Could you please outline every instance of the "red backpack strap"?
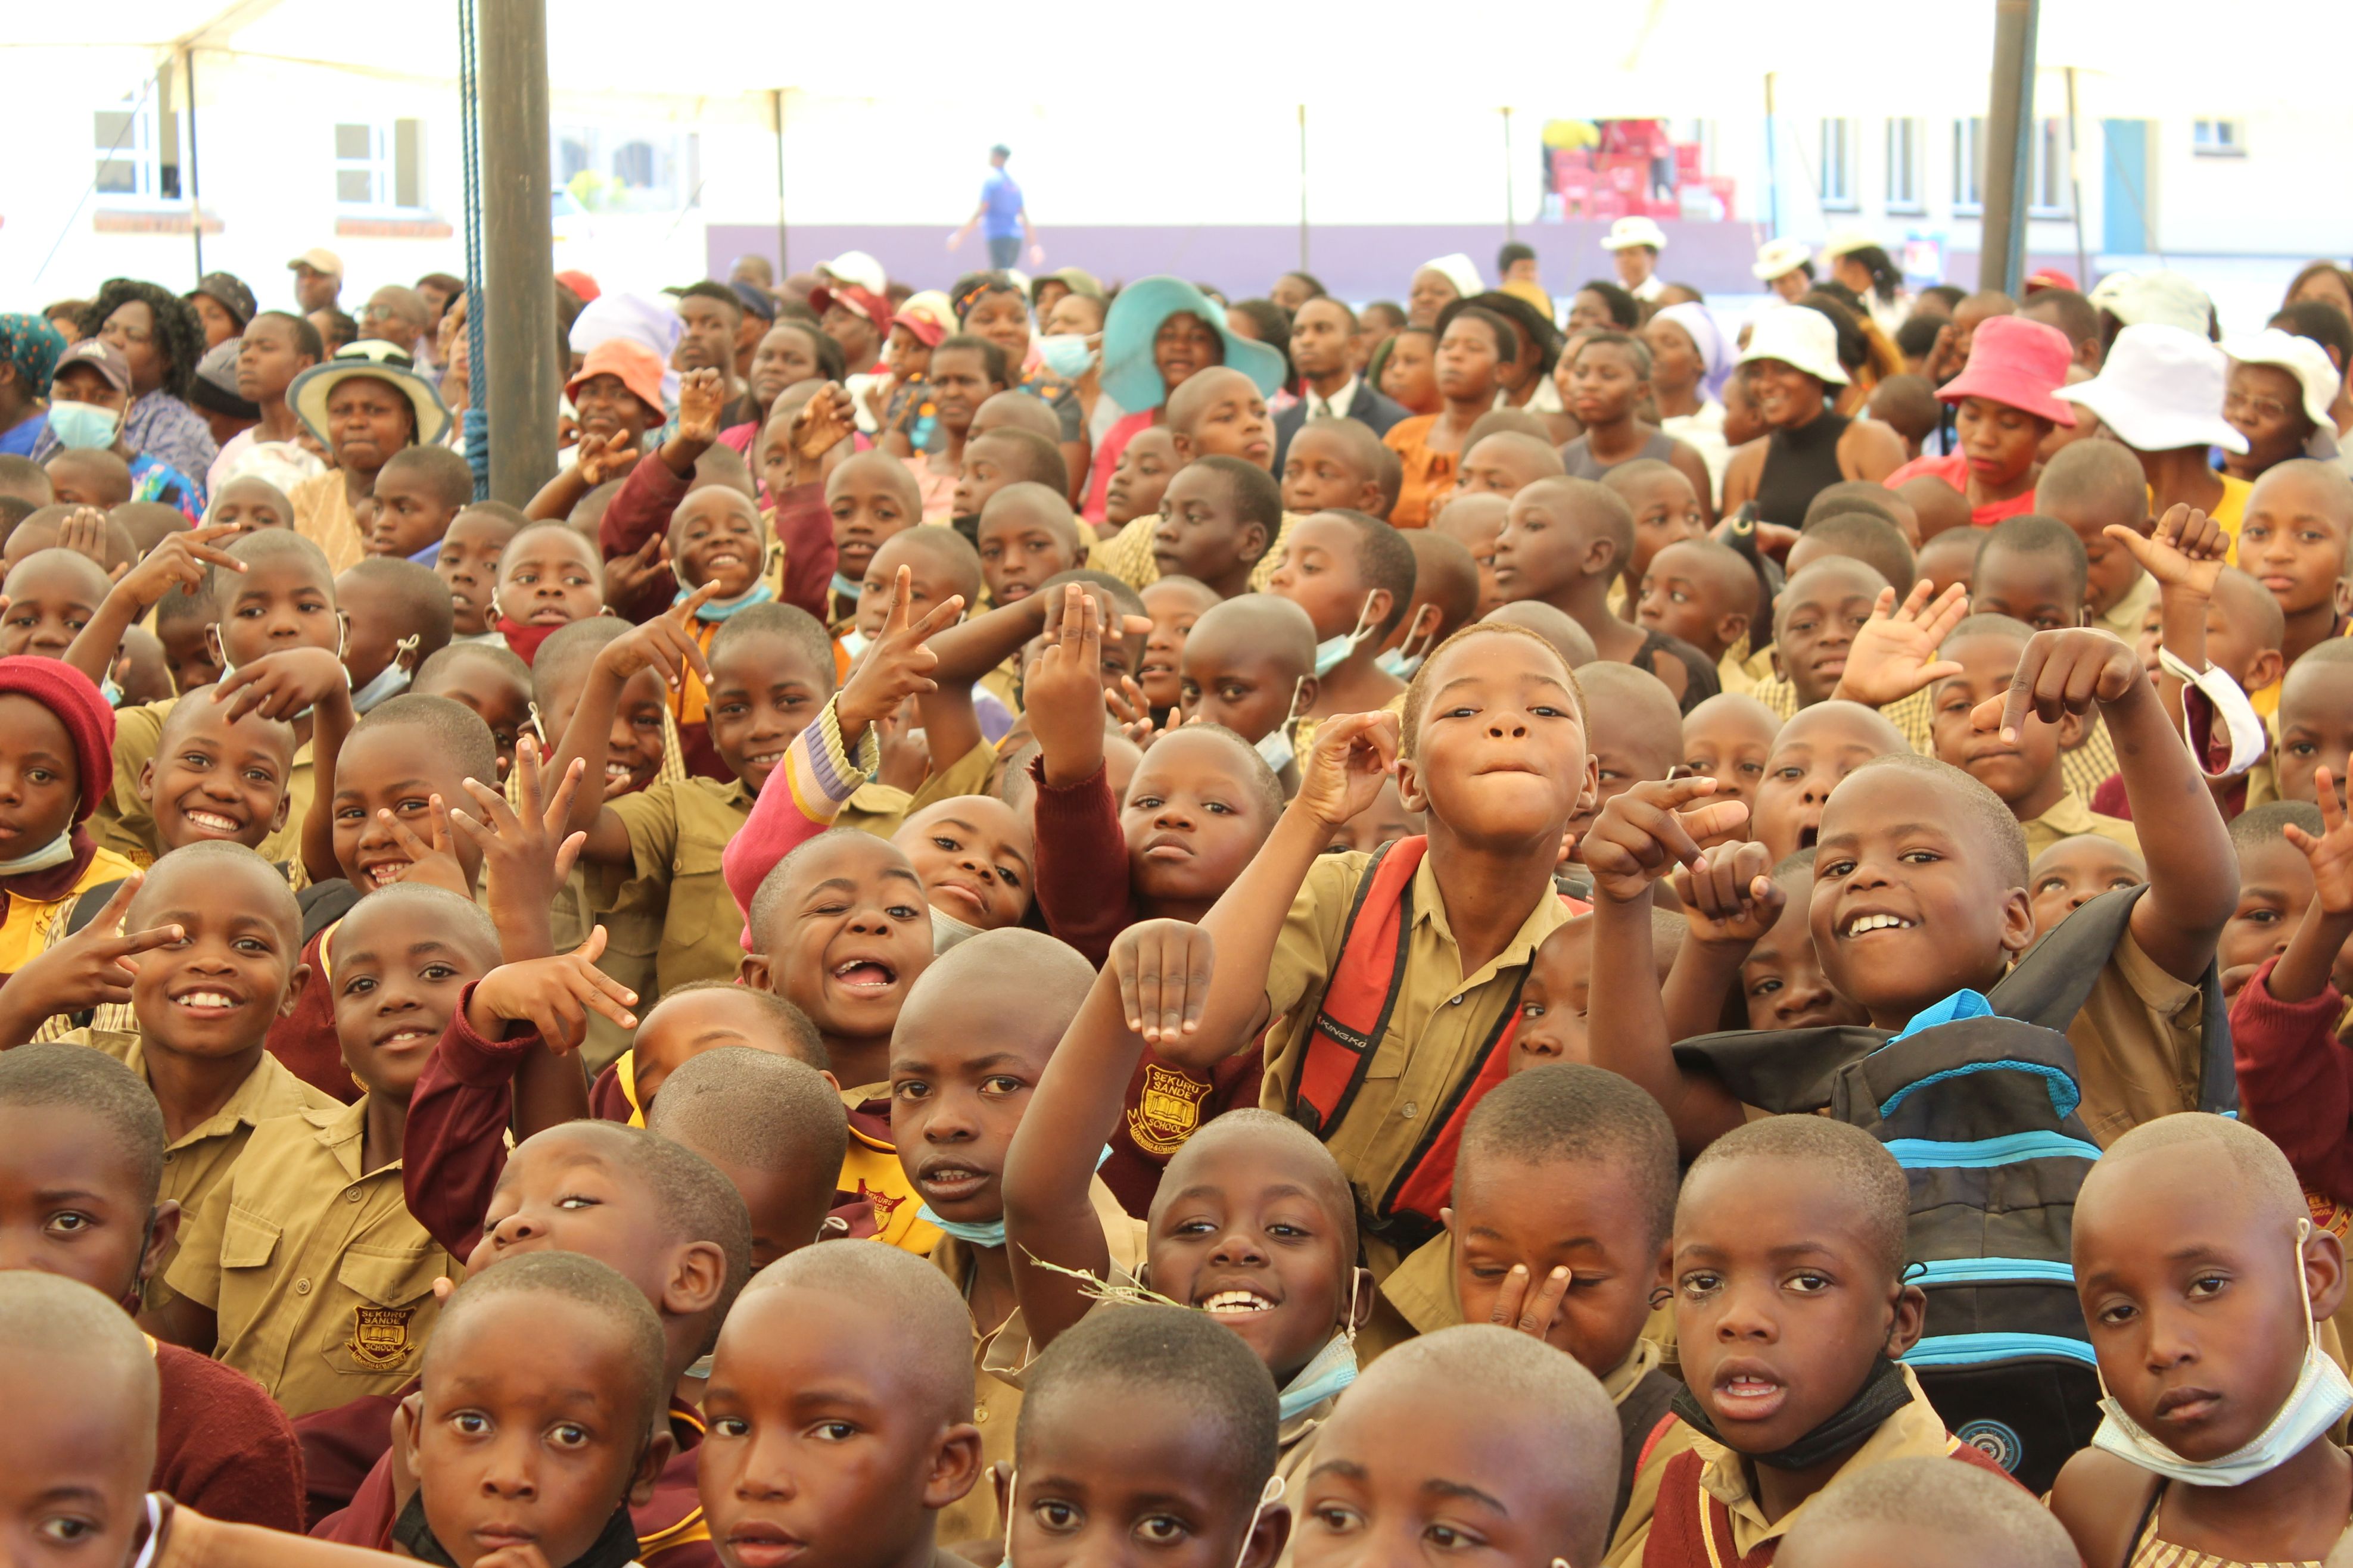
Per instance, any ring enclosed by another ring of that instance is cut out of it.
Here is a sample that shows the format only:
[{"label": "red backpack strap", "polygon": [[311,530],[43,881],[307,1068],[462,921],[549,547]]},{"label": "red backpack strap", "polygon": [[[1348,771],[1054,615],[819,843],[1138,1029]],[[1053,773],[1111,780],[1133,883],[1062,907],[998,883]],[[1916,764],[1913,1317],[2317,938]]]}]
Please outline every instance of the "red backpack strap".
[{"label": "red backpack strap", "polygon": [[1463,1128],[1472,1109],[1508,1074],[1512,1042],[1520,1016],[1519,994],[1526,973],[1524,966],[1496,1026],[1446,1102],[1427,1120],[1428,1133],[1403,1165],[1379,1205],[1379,1216],[1391,1224],[1391,1239],[1416,1246],[1435,1233],[1440,1224],[1440,1210],[1451,1202],[1451,1181]]},{"label": "red backpack strap", "polygon": [[1293,1097],[1295,1119],[1321,1138],[1342,1120],[1365,1078],[1388,1026],[1401,987],[1411,927],[1410,888],[1428,842],[1425,837],[1410,837],[1384,845],[1367,864],[1342,935],[1340,948],[1307,1040]]},{"label": "red backpack strap", "polygon": [[1661,1417],[1646,1437],[1637,1458],[1636,1468],[1638,1473],[1647,1467],[1657,1446],[1679,1418],[1671,1413]]}]

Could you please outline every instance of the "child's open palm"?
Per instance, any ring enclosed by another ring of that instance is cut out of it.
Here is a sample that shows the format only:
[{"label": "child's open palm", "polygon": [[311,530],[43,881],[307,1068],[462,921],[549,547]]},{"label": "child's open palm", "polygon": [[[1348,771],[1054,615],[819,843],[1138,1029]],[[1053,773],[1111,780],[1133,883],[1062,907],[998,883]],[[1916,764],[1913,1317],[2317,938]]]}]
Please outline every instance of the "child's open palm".
[{"label": "child's open palm", "polygon": [[566,832],[572,804],[585,773],[585,760],[575,758],[562,779],[550,791],[535,738],[526,735],[518,742],[516,763],[517,806],[511,806],[502,793],[482,781],[468,778],[463,784],[482,813],[480,818],[461,811],[450,813],[449,824],[480,849],[493,919],[504,929],[510,913],[540,921],[572,869],[586,834]]},{"label": "child's open palm", "polygon": [[2102,531],[2124,546],[2162,587],[2179,587],[2202,596],[2211,596],[2229,552],[2231,541],[2220,524],[2201,510],[2179,503],[2169,508],[2148,536],[2123,525],[2110,525]]},{"label": "child's open palm", "polygon": [[1049,607],[1046,644],[1023,683],[1024,711],[1051,777],[1066,784],[1091,776],[1102,759],[1105,702],[1101,675],[1101,604],[1082,585],[1069,583]]},{"label": "child's open palm", "polygon": [[501,965],[485,975],[475,986],[468,1003],[468,1021],[478,1033],[489,1038],[499,1038],[508,1025],[523,1024],[537,1031],[550,1049],[561,1055],[576,1049],[585,1040],[590,1011],[606,1017],[624,1029],[635,1029],[638,1020],[630,1010],[637,994],[595,967],[607,942],[605,929],[599,925],[571,952]]},{"label": "child's open palm", "polygon": [[55,547],[82,554],[104,570],[107,566],[107,513],[95,507],[77,507],[61,523]]},{"label": "child's open palm", "polygon": [[823,476],[823,466],[828,455],[853,437],[856,428],[854,408],[846,392],[838,384],[828,383],[815,393],[794,416],[789,431],[797,482],[814,483]]},{"label": "child's open palm", "polygon": [[1581,842],[1581,853],[1598,895],[1623,904],[1650,898],[1651,883],[1681,866],[1701,871],[1707,864],[1697,840],[1738,829],[1747,819],[1747,805],[1737,800],[1713,802],[1684,811],[1685,805],[1715,792],[1718,781],[1705,776],[1674,780],[1641,782],[1609,801]]},{"label": "child's open palm", "polygon": [[676,416],[675,435],[682,441],[708,446],[717,439],[721,416],[724,402],[724,387],[718,370],[706,368],[684,372],[681,378]]},{"label": "child's open palm", "polygon": [[[2316,770],[2315,784],[2324,830],[2317,837],[2291,823],[2284,826],[2284,836],[2307,858],[2315,881],[2316,898],[2324,910],[2334,915],[2353,912],[2353,824],[2345,806],[2339,804],[2330,770],[2324,767]],[[2353,774],[2353,759],[2348,759],[2348,774]]]},{"label": "child's open palm", "polygon": [[913,581],[911,569],[902,565],[893,581],[891,605],[881,630],[860,656],[839,695],[836,712],[846,744],[855,745],[868,727],[886,720],[905,700],[938,689],[931,673],[939,660],[925,644],[929,636],[954,625],[965,604],[961,595],[951,595],[917,621],[912,617]]},{"label": "child's open palm", "polygon": [[1339,715],[1321,722],[1300,770],[1300,784],[1293,804],[1327,827],[1337,828],[1373,805],[1397,763],[1401,722],[1397,712],[1384,710],[1373,712]]},{"label": "child's open palm", "polygon": [[1915,583],[1899,605],[1893,588],[1883,589],[1865,625],[1856,634],[1833,697],[1877,708],[1890,704],[1961,671],[1959,664],[1935,658],[1944,640],[1968,614],[1967,588],[1957,583],[1936,595],[1932,583],[1925,579]]}]

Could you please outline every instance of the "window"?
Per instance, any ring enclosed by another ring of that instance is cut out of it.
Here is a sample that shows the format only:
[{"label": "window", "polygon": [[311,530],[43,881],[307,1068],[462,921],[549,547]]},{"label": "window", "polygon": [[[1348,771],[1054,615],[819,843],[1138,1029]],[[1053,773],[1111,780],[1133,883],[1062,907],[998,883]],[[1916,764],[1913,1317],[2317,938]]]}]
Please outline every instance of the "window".
[{"label": "window", "polygon": [[1820,158],[1818,168],[1818,188],[1821,206],[1827,210],[1854,210],[1858,205],[1856,195],[1856,121],[1851,119],[1836,118],[1820,121]]},{"label": "window", "polygon": [[1957,213],[1977,213],[1982,210],[1982,159],[1980,150],[1984,121],[1980,116],[1955,121],[1953,170],[1954,210]]},{"label": "window", "polygon": [[2243,157],[2246,152],[2243,122],[2234,119],[2198,119],[2193,121],[2193,154],[2203,157]]},{"label": "window", "polygon": [[334,128],[336,202],[343,208],[416,210],[426,205],[423,184],[423,121],[417,120],[397,120],[384,123],[337,123]]},{"label": "window", "polygon": [[552,138],[555,184],[567,190],[584,209],[592,212],[675,212],[697,204],[701,182],[699,136],[694,132],[673,133],[665,129],[579,127],[557,128]]},{"label": "window", "polygon": [[1885,206],[1890,212],[1918,213],[1925,209],[1925,121],[1909,119],[1890,119],[1886,123],[1886,167]]},{"label": "window", "polygon": [[2064,120],[2054,118],[2042,121],[2035,126],[2027,203],[2030,216],[2064,217],[2072,213],[2072,163]]},{"label": "window", "polygon": [[135,95],[128,95],[118,104],[96,110],[93,117],[94,190],[101,196],[133,202],[175,201],[182,197],[177,153],[177,118],[158,110],[159,83],[148,83]]}]

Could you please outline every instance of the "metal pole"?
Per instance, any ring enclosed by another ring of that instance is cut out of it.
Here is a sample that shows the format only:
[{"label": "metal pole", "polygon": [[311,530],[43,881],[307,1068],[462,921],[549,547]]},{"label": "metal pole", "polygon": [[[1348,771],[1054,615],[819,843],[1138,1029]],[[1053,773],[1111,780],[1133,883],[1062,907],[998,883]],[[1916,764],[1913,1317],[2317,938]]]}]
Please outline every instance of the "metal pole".
[{"label": "metal pole", "polygon": [[2069,65],[2065,70],[2067,102],[2067,153],[2078,286],[2088,290],[2092,283],[2084,238],[2082,191],[2080,174],[2076,68]]},{"label": "metal pole", "polygon": [[1764,79],[1765,132],[1767,187],[1767,238],[1778,237],[1779,208],[1774,79],[1774,73],[1767,71]]},{"label": "metal pole", "polygon": [[782,89],[771,90],[772,107],[775,122],[776,178],[777,204],[776,219],[776,236],[778,244],[777,279],[780,285],[790,273],[788,256],[788,233],[786,205],[785,124],[784,93]]},{"label": "metal pole", "polygon": [[1978,289],[2014,293],[2024,272],[2026,187],[2033,128],[2031,110],[2039,0],[1995,0],[1996,20],[1990,100],[1979,150],[1984,182]]},{"label": "metal pole", "polygon": [[1299,180],[1300,213],[1299,268],[1303,273],[1309,269],[1309,243],[1307,121],[1307,108],[1303,102],[1297,106],[1299,138]]},{"label": "metal pole", "polygon": [[195,275],[200,282],[205,273],[203,252],[203,217],[199,194],[196,118],[196,84],[193,63],[194,50],[192,47],[183,52],[182,67],[186,109],[186,132],[187,145],[184,171],[188,194]]},{"label": "metal pole", "polygon": [[490,377],[481,391],[491,437],[491,488],[493,498],[521,506],[556,471],[556,443],[561,383],[553,272],[549,90],[544,0],[486,0],[480,12],[481,147],[486,324]]},{"label": "metal pole", "polygon": [[1513,174],[1512,109],[1505,105],[1501,111],[1502,116],[1505,165],[1506,240],[1516,240],[1516,219]]}]

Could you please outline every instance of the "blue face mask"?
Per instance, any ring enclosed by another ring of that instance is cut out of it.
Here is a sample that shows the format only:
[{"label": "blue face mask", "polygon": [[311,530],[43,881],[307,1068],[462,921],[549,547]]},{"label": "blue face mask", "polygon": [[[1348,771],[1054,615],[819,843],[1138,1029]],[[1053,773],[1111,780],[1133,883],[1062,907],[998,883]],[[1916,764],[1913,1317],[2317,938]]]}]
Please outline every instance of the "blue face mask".
[{"label": "blue face mask", "polygon": [[1090,347],[1087,337],[1082,334],[1050,334],[1036,339],[1043,365],[1056,375],[1066,380],[1075,380],[1094,367],[1098,358],[1097,351]]},{"label": "blue face mask", "polygon": [[1368,595],[1355,628],[1350,634],[1325,639],[1317,646],[1314,657],[1314,674],[1320,678],[1347,659],[1373,633],[1370,618],[1370,598]]},{"label": "blue face mask", "polygon": [[1425,660],[1436,640],[1437,626],[1433,624],[1428,636],[1417,646],[1416,640],[1420,616],[1418,612],[1416,618],[1417,625],[1409,629],[1398,647],[1377,655],[1375,663],[1382,671],[1401,681],[1409,681]]},{"label": "blue face mask", "polygon": [[51,403],[47,425],[67,449],[105,449],[114,445],[121,426],[121,416],[112,410],[84,403],[64,401]]},{"label": "blue face mask", "polygon": [[838,572],[832,575],[831,590],[835,595],[856,601],[862,595],[862,584],[850,580]]},{"label": "blue face mask", "polygon": [[[926,1205],[919,1205],[918,1216],[947,1234],[974,1246],[987,1247],[1003,1247],[1007,1241],[1007,1226],[1002,1217],[987,1222],[961,1222],[941,1217]],[[1104,1145],[1095,1164],[1098,1170],[1111,1157],[1112,1147]]]}]

